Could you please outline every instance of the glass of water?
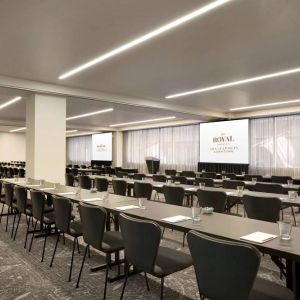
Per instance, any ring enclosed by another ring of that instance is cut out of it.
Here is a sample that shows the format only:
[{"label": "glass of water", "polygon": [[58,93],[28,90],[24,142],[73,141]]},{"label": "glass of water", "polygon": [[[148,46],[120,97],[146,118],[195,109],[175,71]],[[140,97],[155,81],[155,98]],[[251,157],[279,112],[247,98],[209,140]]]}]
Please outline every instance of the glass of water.
[{"label": "glass of water", "polygon": [[292,223],[292,219],[290,215],[284,215],[282,220],[280,221],[278,221],[279,231],[280,239],[285,240],[287,240],[286,241],[291,239]]},{"label": "glass of water", "polygon": [[138,198],[138,204],[140,209],[145,209],[145,206],[146,198]]},{"label": "glass of water", "polygon": [[256,183],[257,182],[257,178],[256,177],[252,177],[252,182]]},{"label": "glass of water", "polygon": [[238,196],[242,196],[243,194],[244,186],[237,186],[237,188]]},{"label": "glass of water", "polygon": [[293,180],[287,180],[287,182],[288,186],[294,185],[293,184]]},{"label": "glass of water", "polygon": [[199,184],[199,188],[202,189],[206,188],[205,187],[205,183],[201,182]]},{"label": "glass of water", "polygon": [[104,192],[103,198],[103,202],[108,202],[109,198],[109,192]]},{"label": "glass of water", "polygon": [[198,225],[201,220],[201,212],[202,208],[198,206],[193,206],[192,209],[192,217],[193,223],[194,225]]},{"label": "glass of water", "polygon": [[81,187],[78,187],[76,191],[76,196],[79,197],[81,196]]}]

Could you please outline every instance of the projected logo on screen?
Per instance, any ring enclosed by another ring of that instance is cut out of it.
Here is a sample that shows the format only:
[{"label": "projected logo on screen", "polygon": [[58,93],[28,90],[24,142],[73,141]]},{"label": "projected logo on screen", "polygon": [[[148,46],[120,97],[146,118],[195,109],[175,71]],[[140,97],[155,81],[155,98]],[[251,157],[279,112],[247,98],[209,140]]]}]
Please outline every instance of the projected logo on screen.
[{"label": "projected logo on screen", "polygon": [[221,135],[220,136],[216,136],[212,138],[213,142],[213,146],[211,148],[210,146],[210,151],[214,153],[232,153],[237,150],[239,149],[237,145],[233,136],[231,135],[226,135],[225,133],[221,133]]},{"label": "projected logo on screen", "polygon": [[99,152],[105,152],[107,147],[106,146],[105,144],[98,144],[96,147],[96,151]]}]

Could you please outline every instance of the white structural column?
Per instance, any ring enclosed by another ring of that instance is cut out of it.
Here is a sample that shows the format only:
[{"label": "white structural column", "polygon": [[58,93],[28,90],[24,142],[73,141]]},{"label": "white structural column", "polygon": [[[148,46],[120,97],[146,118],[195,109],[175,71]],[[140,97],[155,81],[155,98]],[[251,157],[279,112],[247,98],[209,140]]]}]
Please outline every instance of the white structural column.
[{"label": "white structural column", "polygon": [[123,132],[119,131],[115,131],[117,132],[113,132],[113,166],[118,167],[123,166]]},{"label": "white structural column", "polygon": [[66,162],[66,98],[49,95],[39,94],[35,94],[32,98],[27,99],[26,106],[26,176],[31,178],[40,179],[44,179],[51,182],[64,183],[64,178]]}]

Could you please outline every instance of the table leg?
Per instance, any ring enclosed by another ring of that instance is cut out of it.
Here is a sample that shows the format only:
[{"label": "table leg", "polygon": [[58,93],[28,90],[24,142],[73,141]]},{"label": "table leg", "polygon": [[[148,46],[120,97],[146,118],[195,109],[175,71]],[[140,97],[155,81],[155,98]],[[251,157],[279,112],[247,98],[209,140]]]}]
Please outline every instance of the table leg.
[{"label": "table leg", "polygon": [[295,296],[295,300],[300,300],[300,262],[296,262],[291,260],[287,260],[286,263],[286,270],[287,274],[286,279],[286,286],[290,289],[294,291]]}]

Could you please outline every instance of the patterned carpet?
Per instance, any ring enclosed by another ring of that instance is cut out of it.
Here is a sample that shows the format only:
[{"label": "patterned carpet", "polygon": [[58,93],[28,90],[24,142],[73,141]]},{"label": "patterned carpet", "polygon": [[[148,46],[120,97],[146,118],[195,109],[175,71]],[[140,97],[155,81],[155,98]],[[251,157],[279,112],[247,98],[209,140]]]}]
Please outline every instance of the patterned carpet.
[{"label": "patterned carpet", "polygon": [[[99,253],[95,251],[91,251],[91,258],[86,260],[86,264],[82,276],[80,287],[76,290],[75,285],[83,253],[83,244],[81,240],[80,255],[76,251],[74,263],[73,276],[71,283],[67,281],[72,247],[71,240],[67,239],[65,246],[61,241],[58,247],[56,257],[52,268],[49,267],[51,257],[55,242],[55,236],[49,237],[46,248],[45,259],[43,263],[40,262],[42,253],[43,239],[40,238],[34,239],[32,251],[30,253],[23,248],[26,225],[25,218],[22,218],[16,241],[13,241],[10,237],[10,232],[13,217],[10,217],[9,227],[9,231],[5,233],[5,218],[3,218],[0,227],[0,299],[4,300],[13,299],[17,300],[24,299],[61,299],[65,300],[70,299],[102,299],[104,283],[104,271],[93,273],[89,272],[89,267],[98,265],[104,262],[104,257]],[[165,299],[200,299],[193,267],[170,276],[165,279],[165,286],[164,293]],[[160,281],[149,275],[150,292],[147,291],[144,276],[138,274],[130,277],[126,289],[124,299],[159,299],[160,287]],[[284,284],[279,278],[279,272],[266,254],[262,259],[259,276]],[[172,231],[167,229],[161,244],[188,252],[188,248],[186,245],[182,250],[182,233]],[[107,299],[119,299],[123,281],[122,280],[108,284],[107,295]],[[117,270],[113,268],[109,273],[113,275]]]}]

